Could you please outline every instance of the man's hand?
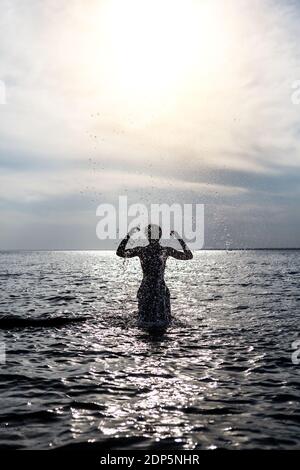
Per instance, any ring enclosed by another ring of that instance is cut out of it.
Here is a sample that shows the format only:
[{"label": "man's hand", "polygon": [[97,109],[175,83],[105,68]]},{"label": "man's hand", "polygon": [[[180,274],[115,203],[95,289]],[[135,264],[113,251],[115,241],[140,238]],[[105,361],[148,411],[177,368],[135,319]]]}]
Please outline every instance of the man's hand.
[{"label": "man's hand", "polygon": [[135,227],[133,228],[128,232],[128,236],[130,237],[135,233],[140,231],[140,228],[139,227]]},{"label": "man's hand", "polygon": [[174,238],[181,239],[181,237],[176,231],[172,230],[170,233],[170,236]]}]

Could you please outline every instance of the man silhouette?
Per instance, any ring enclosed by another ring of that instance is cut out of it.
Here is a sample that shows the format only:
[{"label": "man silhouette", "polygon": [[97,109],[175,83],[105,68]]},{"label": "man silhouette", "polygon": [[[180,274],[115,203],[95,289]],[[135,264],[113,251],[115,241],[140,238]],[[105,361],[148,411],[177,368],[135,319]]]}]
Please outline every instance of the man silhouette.
[{"label": "man silhouette", "polygon": [[128,249],[125,249],[130,238],[135,232],[141,230],[137,228],[132,229],[122,241],[119,246],[116,253],[119,257],[126,258],[139,257],[143,273],[143,279],[137,295],[138,301],[139,323],[168,324],[171,320],[170,295],[169,290],[165,283],[164,276],[167,258],[172,257],[179,260],[189,260],[193,258],[193,254],[188,248],[184,241],[173,231],[169,234],[173,237],[176,237],[181,246],[183,251],[180,251],[170,247],[161,246],[160,241],[162,234],[161,227],[151,224],[146,228],[146,233],[149,243],[146,247],[140,246]]}]

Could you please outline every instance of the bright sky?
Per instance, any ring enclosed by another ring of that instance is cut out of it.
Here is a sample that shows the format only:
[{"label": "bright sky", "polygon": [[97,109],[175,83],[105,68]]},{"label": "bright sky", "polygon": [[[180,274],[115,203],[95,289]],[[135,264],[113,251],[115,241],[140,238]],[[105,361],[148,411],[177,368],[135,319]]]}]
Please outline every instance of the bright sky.
[{"label": "bright sky", "polygon": [[0,104],[0,249],[21,248],[101,248],[95,234],[97,205],[103,202],[116,202],[118,195],[128,195],[130,202],[157,202],[205,203],[206,247],[300,247],[300,105],[292,103],[293,83],[300,79],[300,7],[297,1],[285,0],[137,0],[0,0],[0,78],[6,89],[6,104]]}]

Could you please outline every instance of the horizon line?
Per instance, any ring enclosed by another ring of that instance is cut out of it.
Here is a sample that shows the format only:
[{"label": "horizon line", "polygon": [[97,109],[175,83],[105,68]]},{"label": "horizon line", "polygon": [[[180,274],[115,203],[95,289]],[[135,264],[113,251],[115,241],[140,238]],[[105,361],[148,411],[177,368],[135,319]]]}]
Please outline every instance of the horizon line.
[{"label": "horizon line", "polygon": [[[88,248],[27,248],[14,248],[4,249],[0,248],[0,253],[3,252],[70,252],[75,251],[82,252],[86,251],[113,252],[117,249],[110,249]],[[299,251],[300,247],[258,247],[256,248],[208,248],[193,250],[191,250],[195,252],[208,251],[227,251],[225,252],[232,251]]]}]

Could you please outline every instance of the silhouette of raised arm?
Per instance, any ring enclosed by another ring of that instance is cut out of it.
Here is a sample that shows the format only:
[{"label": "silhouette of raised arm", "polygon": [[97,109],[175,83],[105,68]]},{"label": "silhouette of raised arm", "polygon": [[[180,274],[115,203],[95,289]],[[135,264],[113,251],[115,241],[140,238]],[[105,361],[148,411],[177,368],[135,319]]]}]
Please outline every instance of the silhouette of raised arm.
[{"label": "silhouette of raised arm", "polygon": [[127,244],[132,234],[139,230],[139,228],[135,228],[131,230],[130,231],[127,235],[121,242],[116,252],[117,256],[124,258],[131,258],[137,256],[139,256],[140,252],[140,247],[130,248],[132,249],[126,249]]},{"label": "silhouette of raised arm", "polygon": [[169,234],[177,239],[181,246],[183,250],[184,251],[180,251],[170,247],[167,248],[167,255],[179,260],[189,260],[193,259],[193,255],[189,248],[187,246],[183,239],[181,239],[177,233],[173,231]]}]

